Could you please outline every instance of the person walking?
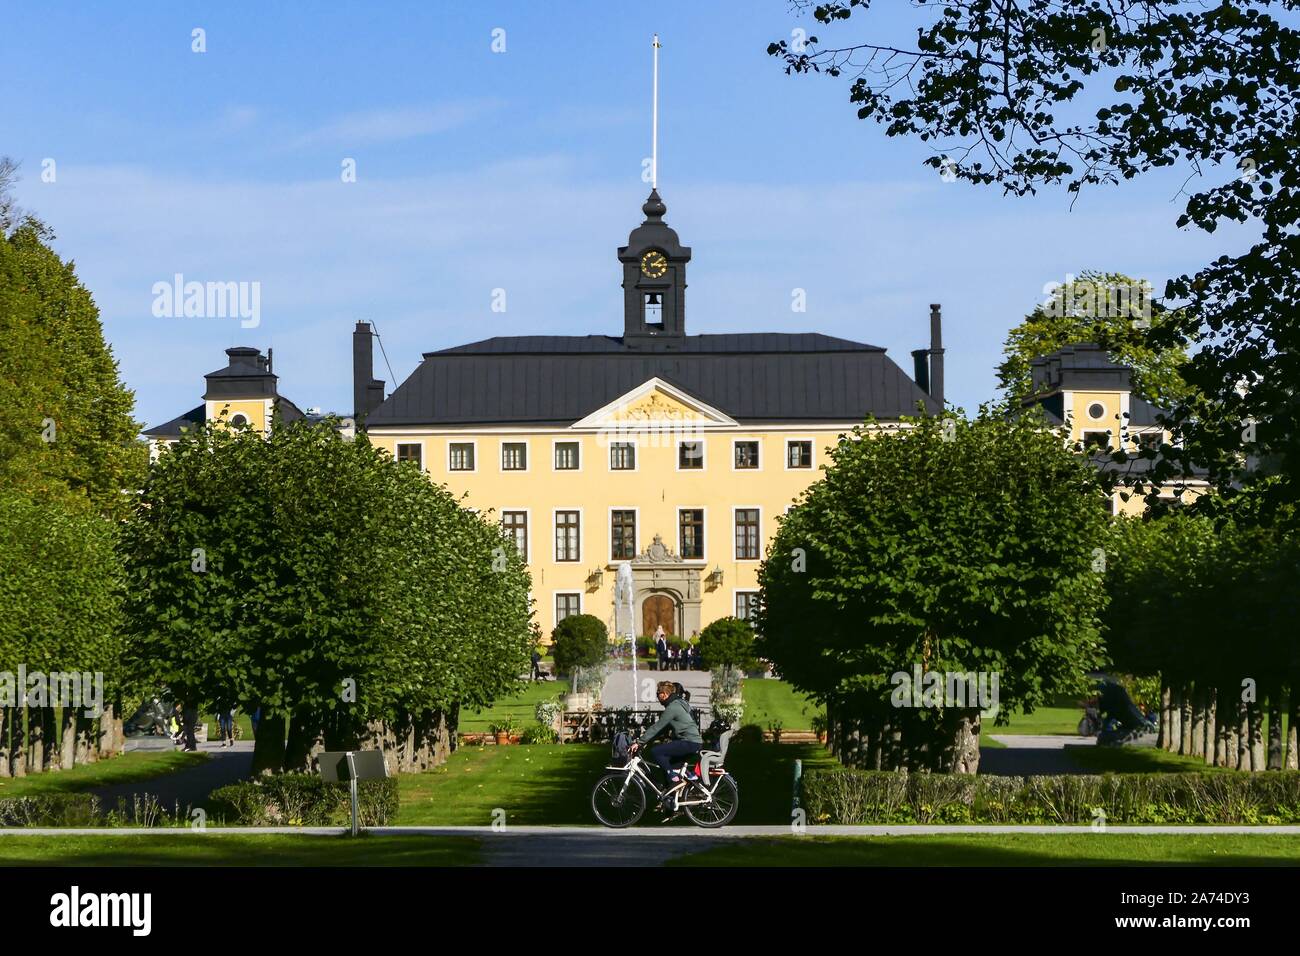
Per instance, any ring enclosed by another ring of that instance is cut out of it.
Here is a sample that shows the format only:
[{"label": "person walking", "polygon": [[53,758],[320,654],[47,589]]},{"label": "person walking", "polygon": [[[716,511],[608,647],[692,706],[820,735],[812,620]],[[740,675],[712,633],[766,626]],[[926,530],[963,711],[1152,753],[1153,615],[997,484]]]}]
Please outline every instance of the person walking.
[{"label": "person walking", "polygon": [[531,670],[530,679],[533,681],[541,680],[541,672],[540,665],[542,657],[537,647],[534,647],[531,653]]},{"label": "person walking", "polygon": [[235,708],[224,702],[218,702],[216,710],[216,716],[222,748],[234,747],[234,718]]},{"label": "person walking", "polygon": [[654,636],[659,671],[665,671],[667,668],[668,652],[668,647],[663,626],[659,625],[656,629]]}]

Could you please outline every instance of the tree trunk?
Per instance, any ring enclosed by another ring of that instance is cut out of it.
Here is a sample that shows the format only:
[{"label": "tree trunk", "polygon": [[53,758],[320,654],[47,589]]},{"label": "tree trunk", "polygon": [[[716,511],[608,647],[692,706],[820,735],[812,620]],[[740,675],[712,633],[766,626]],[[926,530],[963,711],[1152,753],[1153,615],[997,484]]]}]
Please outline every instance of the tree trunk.
[{"label": "tree trunk", "polygon": [[75,760],[77,764],[93,763],[98,759],[97,734],[94,718],[88,717],[82,712],[77,711],[75,724],[76,730]]},{"label": "tree trunk", "polygon": [[1188,748],[1188,755],[1195,757],[1204,757],[1204,749],[1205,714],[1204,710],[1206,694],[1199,680],[1191,693],[1192,709],[1191,738]]},{"label": "tree trunk", "polygon": [[1250,729],[1247,703],[1243,700],[1238,704],[1237,725],[1237,754],[1234,766],[1239,770],[1250,770]]},{"label": "tree trunk", "polygon": [[1232,699],[1230,695],[1221,690],[1216,693],[1217,712],[1216,727],[1216,739],[1214,757],[1215,766],[1226,768],[1229,764],[1229,754],[1235,752],[1235,742],[1232,732],[1233,725],[1229,708],[1229,703]]},{"label": "tree trunk", "polygon": [[43,772],[47,764],[44,713],[45,707],[28,707],[28,722],[27,771],[34,774]]},{"label": "tree trunk", "polygon": [[977,709],[963,709],[954,713],[955,720],[944,721],[949,724],[949,736],[944,770],[949,773],[974,775],[978,773],[980,757],[981,712]]},{"label": "tree trunk", "polygon": [[10,749],[10,764],[12,777],[22,777],[26,775],[27,753],[26,725],[27,717],[27,708],[23,706],[16,706],[12,711],[12,723]]},{"label": "tree trunk", "polygon": [[1173,694],[1163,678],[1161,678],[1160,687],[1160,733],[1156,737],[1156,747],[1166,750],[1170,748],[1170,744],[1173,739],[1174,722],[1173,717]]},{"label": "tree trunk", "polygon": [[1284,763],[1284,752],[1282,718],[1284,712],[1280,684],[1274,684],[1270,689],[1268,704],[1267,756],[1266,765],[1267,770],[1282,770]]},{"label": "tree trunk", "polygon": [[78,710],[74,707],[69,706],[63,708],[62,719],[60,754],[61,758],[61,765],[63,769],[71,769],[76,765],[78,729]]},{"label": "tree trunk", "polygon": [[1181,720],[1182,711],[1181,702],[1181,689],[1176,687],[1171,690],[1170,705],[1170,736],[1168,750],[1172,753],[1178,753],[1180,749],[1182,733]]},{"label": "tree trunk", "polygon": [[1219,742],[1217,730],[1218,726],[1218,699],[1217,688],[1209,686],[1206,691],[1206,710],[1205,733],[1203,751],[1205,763],[1210,766],[1214,766]]},{"label": "tree trunk", "polygon": [[13,707],[0,705],[0,778],[7,778],[11,777],[10,766],[10,758],[9,737],[14,711]]},{"label": "tree trunk", "polygon": [[1290,682],[1288,711],[1289,715],[1286,737],[1286,747],[1285,768],[1293,770],[1300,769],[1300,678],[1294,675]]},{"label": "tree trunk", "polygon": [[1185,756],[1190,756],[1194,736],[1193,719],[1194,708],[1193,697],[1193,688],[1188,683],[1181,688],[1180,699],[1181,710],[1180,717],[1179,754]]},{"label": "tree trunk", "polygon": [[107,758],[116,752],[114,736],[115,728],[114,708],[111,703],[106,704],[100,718],[98,739],[97,743],[98,757]]},{"label": "tree trunk", "polygon": [[1262,703],[1257,699],[1249,704],[1248,709],[1250,740],[1250,769],[1254,772],[1265,770],[1266,760],[1263,722],[1265,710]]},{"label": "tree trunk", "polygon": [[262,713],[255,736],[252,772],[253,776],[278,772],[285,762],[286,756],[286,719],[283,715]]},{"label": "tree trunk", "polygon": [[284,772],[315,773],[317,757],[324,749],[324,741],[319,719],[304,711],[296,711],[290,720],[283,765]]}]

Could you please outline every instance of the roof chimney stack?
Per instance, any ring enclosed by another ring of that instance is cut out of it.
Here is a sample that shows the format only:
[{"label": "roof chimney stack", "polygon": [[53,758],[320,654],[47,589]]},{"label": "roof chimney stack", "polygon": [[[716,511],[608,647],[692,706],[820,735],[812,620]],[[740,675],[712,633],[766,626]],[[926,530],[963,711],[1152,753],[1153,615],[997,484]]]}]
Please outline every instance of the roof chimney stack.
[{"label": "roof chimney stack", "polygon": [[941,304],[930,304],[930,335],[929,392],[942,409],[944,405],[944,350],[942,344],[941,315]]},{"label": "roof chimney stack", "polygon": [[373,379],[373,353],[372,330],[369,322],[357,321],[353,337],[353,384],[354,406],[353,416],[359,427],[363,422],[366,416],[384,401],[384,381]]}]

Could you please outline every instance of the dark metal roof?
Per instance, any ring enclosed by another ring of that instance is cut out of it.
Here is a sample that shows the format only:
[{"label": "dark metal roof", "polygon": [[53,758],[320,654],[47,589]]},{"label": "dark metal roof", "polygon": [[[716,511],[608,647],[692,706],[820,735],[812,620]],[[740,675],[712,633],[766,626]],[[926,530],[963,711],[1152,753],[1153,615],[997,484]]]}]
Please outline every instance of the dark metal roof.
[{"label": "dark metal roof", "polygon": [[683,336],[670,349],[630,347],[621,338],[602,336],[497,338],[425,354],[423,364],[367,419],[370,426],[432,424],[572,424],[656,376],[741,421],[857,422],[869,415],[888,420],[917,413],[919,402],[932,414],[940,407],[878,347],[818,334],[747,334]]},{"label": "dark metal roof", "polygon": [[151,438],[179,438],[182,430],[204,422],[206,404],[202,404],[197,407],[167,422],[145,431],[141,434]]},{"label": "dark metal roof", "polygon": [[[683,336],[669,350],[680,354],[757,353],[792,353],[858,351],[886,351],[879,347],[816,333],[750,333]],[[632,351],[620,337],[590,335],[586,336],[540,336],[496,337],[434,352],[424,353],[424,357],[454,354],[567,354],[622,353]]]}]

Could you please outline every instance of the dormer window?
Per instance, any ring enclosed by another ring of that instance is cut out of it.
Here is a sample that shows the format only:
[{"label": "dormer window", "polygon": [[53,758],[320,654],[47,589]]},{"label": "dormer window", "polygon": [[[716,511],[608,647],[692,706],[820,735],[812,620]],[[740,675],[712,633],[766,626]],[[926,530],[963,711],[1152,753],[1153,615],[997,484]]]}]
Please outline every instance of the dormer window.
[{"label": "dormer window", "polygon": [[643,323],[646,331],[663,331],[663,294],[658,292],[643,294]]}]

